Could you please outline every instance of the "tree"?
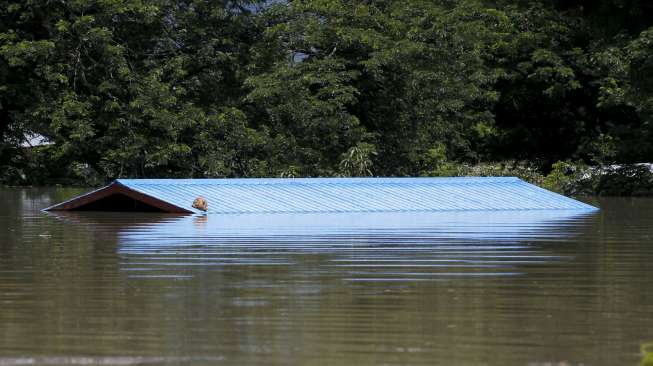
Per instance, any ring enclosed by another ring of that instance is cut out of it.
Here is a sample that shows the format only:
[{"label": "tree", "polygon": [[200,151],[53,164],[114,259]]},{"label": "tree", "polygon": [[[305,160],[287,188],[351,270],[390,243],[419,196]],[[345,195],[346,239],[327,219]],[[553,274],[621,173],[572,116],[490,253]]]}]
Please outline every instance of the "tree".
[{"label": "tree", "polygon": [[486,46],[501,30],[503,19],[500,13],[485,9],[477,3],[467,3],[450,9],[436,3],[383,1],[371,3],[354,1],[293,1],[287,6],[278,7],[270,14],[279,21],[271,21],[261,47],[276,46],[276,61],[273,67],[247,79],[252,90],[248,99],[265,108],[263,116],[272,128],[272,132],[291,142],[290,149],[294,156],[288,164],[306,166],[307,174],[323,174],[337,170],[339,156],[364,142],[379,152],[373,159],[375,171],[383,175],[412,175],[428,168],[424,166],[424,156],[427,151],[444,143],[452,157],[471,159],[478,158],[474,145],[492,132],[492,117],[487,108],[497,96],[489,87],[495,79],[494,71],[484,66],[482,55]]},{"label": "tree", "polygon": [[[187,163],[195,144],[199,143],[198,134],[206,135],[209,123],[242,104],[244,67],[247,63],[249,47],[256,35],[254,16],[243,1],[138,1],[116,0],[99,2],[82,0],[70,2],[36,2],[4,4],[0,51],[2,62],[2,112],[10,122],[3,132],[3,141],[8,141],[7,131],[23,130],[43,135],[56,143],[49,151],[57,162],[67,166],[82,165],[107,178],[122,177],[203,175],[196,165]],[[213,174],[247,174],[236,169]]]},{"label": "tree", "polygon": [[[528,160],[546,172],[557,160],[580,160],[593,164],[647,161],[653,153],[651,63],[653,8],[642,0],[442,0],[438,1],[280,0],[94,0],[13,2],[0,0],[0,118],[0,181],[26,183],[101,181],[118,177],[210,177],[375,175],[398,176],[439,174],[454,166],[500,160]],[[55,144],[33,149],[21,148],[27,135],[42,135]]]}]

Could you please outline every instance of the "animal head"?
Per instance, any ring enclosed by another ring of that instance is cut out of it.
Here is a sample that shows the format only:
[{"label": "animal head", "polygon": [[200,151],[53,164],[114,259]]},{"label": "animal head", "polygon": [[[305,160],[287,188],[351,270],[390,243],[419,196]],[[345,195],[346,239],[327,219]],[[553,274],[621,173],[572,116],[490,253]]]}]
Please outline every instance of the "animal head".
[{"label": "animal head", "polygon": [[194,201],[193,200],[192,207],[205,212],[208,210],[208,203],[205,198],[201,197],[197,197]]}]

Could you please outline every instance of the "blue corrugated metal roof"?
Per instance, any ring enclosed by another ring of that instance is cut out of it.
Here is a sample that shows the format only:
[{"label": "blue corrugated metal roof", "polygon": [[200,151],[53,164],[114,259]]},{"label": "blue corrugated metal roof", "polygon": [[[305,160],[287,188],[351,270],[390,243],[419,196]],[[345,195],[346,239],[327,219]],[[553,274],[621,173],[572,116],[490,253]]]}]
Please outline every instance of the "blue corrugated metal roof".
[{"label": "blue corrugated metal roof", "polygon": [[210,213],[234,214],[251,213],[359,212],[464,211],[475,210],[597,210],[592,206],[538,187],[513,177],[456,178],[320,178],[278,179],[120,179],[115,182],[133,190],[193,212],[201,212],[191,207],[193,200],[200,196],[207,199]]}]

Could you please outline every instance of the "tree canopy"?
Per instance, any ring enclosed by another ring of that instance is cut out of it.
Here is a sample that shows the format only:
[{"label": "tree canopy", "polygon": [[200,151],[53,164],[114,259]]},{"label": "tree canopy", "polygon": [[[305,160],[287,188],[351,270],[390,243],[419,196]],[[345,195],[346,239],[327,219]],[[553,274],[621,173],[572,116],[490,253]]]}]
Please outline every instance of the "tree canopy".
[{"label": "tree canopy", "polygon": [[[642,0],[494,0],[378,0],[304,0],[282,1],[136,0],[0,1],[0,182],[22,184],[99,182],[120,177],[201,177],[413,175],[439,175],[447,164],[525,159],[545,172],[558,160],[574,160],[592,164],[650,162],[653,148],[653,6]],[[43,136],[49,143],[28,148],[29,136]]]}]

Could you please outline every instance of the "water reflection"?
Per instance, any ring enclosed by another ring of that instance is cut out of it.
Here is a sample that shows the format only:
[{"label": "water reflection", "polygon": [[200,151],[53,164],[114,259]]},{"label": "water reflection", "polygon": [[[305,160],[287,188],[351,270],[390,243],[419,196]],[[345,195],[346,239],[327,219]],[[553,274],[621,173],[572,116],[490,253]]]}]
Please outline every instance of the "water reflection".
[{"label": "water reflection", "polygon": [[201,215],[186,216],[150,215],[129,221],[130,215],[74,213],[61,216],[65,219],[86,226],[110,227],[116,233],[122,269],[130,273],[130,278],[163,278],[190,279],[196,274],[189,270],[220,270],[230,266],[283,267],[287,269],[297,264],[297,259],[306,254],[321,255],[315,271],[327,272],[347,282],[412,282],[435,281],[457,278],[520,275],[535,266],[571,260],[572,256],[560,254],[538,243],[543,241],[562,240],[579,234],[595,214],[570,211],[499,211],[495,212],[385,213]]}]

